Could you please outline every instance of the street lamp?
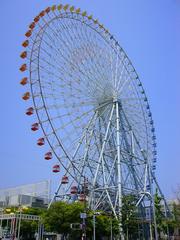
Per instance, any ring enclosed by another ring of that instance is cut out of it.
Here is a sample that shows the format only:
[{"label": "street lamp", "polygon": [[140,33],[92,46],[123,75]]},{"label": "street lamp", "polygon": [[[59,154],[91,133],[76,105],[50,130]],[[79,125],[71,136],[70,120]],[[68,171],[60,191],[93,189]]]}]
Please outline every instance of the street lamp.
[{"label": "street lamp", "polygon": [[100,215],[102,213],[98,212],[94,212],[93,215],[93,240],[96,240],[96,225],[95,227],[96,223],[96,216]]},{"label": "street lamp", "polygon": [[80,218],[83,220],[82,227],[83,232],[82,237],[83,240],[86,240],[86,223],[85,219],[87,218],[87,214],[85,213],[80,213]]},{"label": "street lamp", "polygon": [[112,223],[112,214],[111,217],[111,231],[110,240],[114,239],[113,238]]},{"label": "street lamp", "polygon": [[22,214],[23,210],[28,210],[28,207],[26,206],[20,206],[18,209],[19,214],[19,218],[18,229],[18,240],[20,238],[20,234],[21,222]]},{"label": "street lamp", "polygon": [[111,211],[109,211],[105,213],[108,215],[106,216],[110,217],[110,240],[114,239],[113,238],[113,212]]}]

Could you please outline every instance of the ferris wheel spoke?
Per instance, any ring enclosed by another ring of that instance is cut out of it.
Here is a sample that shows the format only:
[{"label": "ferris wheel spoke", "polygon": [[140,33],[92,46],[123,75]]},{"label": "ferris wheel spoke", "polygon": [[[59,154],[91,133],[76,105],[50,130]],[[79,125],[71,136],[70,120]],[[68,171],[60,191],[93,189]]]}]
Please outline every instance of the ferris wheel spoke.
[{"label": "ferris wheel spoke", "polygon": [[[63,101],[61,104],[57,104],[56,106],[56,104],[48,105],[46,106],[47,110],[58,109],[64,109],[68,107],[72,109],[75,109],[79,107],[86,106],[92,106],[93,102],[87,102],[89,101],[83,102],[85,101],[81,102],[80,102],[76,104],[77,103],[73,103],[66,105]],[[45,106],[40,106],[35,109],[39,110],[42,110],[44,107]]]},{"label": "ferris wheel spoke", "polygon": [[[67,62],[69,62],[68,59],[63,56]],[[74,65],[75,67],[77,66],[72,63],[70,64]],[[65,41],[64,44],[66,45]],[[85,75],[84,72],[83,74]],[[60,54],[60,51],[59,52]]]},{"label": "ferris wheel spoke", "polygon": [[[106,73],[107,75],[107,67],[110,65],[108,64],[110,63],[106,64],[106,67],[102,64],[105,59],[109,60],[108,59],[108,55],[106,58],[106,49],[101,47],[103,49],[96,51],[95,47],[97,46],[94,43],[93,45],[94,40],[91,40],[91,43],[89,38],[90,34],[88,35],[87,36],[87,31],[85,31],[85,34],[80,34],[80,36],[82,39],[83,41],[83,36],[86,36],[86,41],[85,48],[86,52],[88,52],[92,60],[92,64],[90,66],[99,78],[100,79],[105,81],[106,83],[107,79],[107,76],[102,73]],[[96,78],[97,80],[98,82],[98,78]],[[99,46],[96,47],[99,48]],[[91,57],[92,55],[93,57],[93,58]],[[103,68],[104,71],[102,71]],[[93,56],[92,54],[93,52]],[[101,72],[100,70],[101,69]]]},{"label": "ferris wheel spoke", "polygon": [[[74,117],[74,119],[67,122],[62,125],[61,128],[58,129],[64,129],[68,127],[66,126],[68,126],[75,123],[75,122],[80,121],[82,120],[80,119],[82,119],[90,114],[91,111],[92,113],[92,110],[88,110],[90,111],[85,112],[80,115],[76,117]],[[61,116],[57,116],[54,118],[50,120],[52,120],[56,119],[61,118]],[[68,113],[67,115],[69,115]]]},{"label": "ferris wheel spoke", "polygon": [[119,94],[120,88],[121,90],[126,81],[128,81],[127,77],[127,73],[124,64],[121,69],[121,71],[119,75],[118,80],[116,82],[116,88]]},{"label": "ferris wheel spoke", "polygon": [[[64,90],[59,91],[59,95],[58,92],[54,92],[57,90],[55,89],[50,89],[52,88],[47,89],[44,85],[42,88],[42,89],[47,91],[48,89],[47,96],[43,99],[46,99],[50,101],[50,100],[54,98],[54,99],[58,100],[58,99],[62,101],[63,100],[68,97],[74,97],[76,100],[75,104],[76,103],[78,98],[80,102],[81,100],[80,105],[82,105],[83,104],[89,106],[87,105],[91,105],[92,107],[93,102],[89,99],[85,100],[87,99],[82,99],[82,97],[81,97],[75,92],[70,92],[67,90],[66,96]],[[71,106],[70,104],[69,107]],[[78,108],[78,105],[77,106]]]},{"label": "ferris wheel spoke", "polygon": [[[96,119],[97,118],[96,114],[96,112],[90,120],[86,127],[81,139],[78,141],[78,144],[76,149],[72,157],[72,158],[71,162],[73,162],[75,164],[77,163],[75,162],[74,161],[74,160],[82,143],[84,138],[85,138],[86,135],[85,134],[89,128],[93,123]],[[83,171],[81,171],[81,174],[79,176],[79,180],[76,181],[80,184],[81,178],[83,177],[82,173],[83,175]],[[70,163],[69,164],[68,170],[70,168],[72,164]]]},{"label": "ferris wheel spoke", "polygon": [[[62,83],[57,83],[53,80],[49,81],[51,80],[47,81],[43,80],[43,85],[45,89],[47,85],[47,89],[52,89],[52,88],[56,90],[57,92],[57,88],[61,89],[65,89],[77,92],[78,94],[83,95],[83,90],[81,90],[76,86],[75,85],[72,90],[72,82],[70,80],[69,82],[65,81],[62,77],[61,79]],[[44,80],[45,77],[42,76]],[[94,101],[92,100],[91,100],[92,102]]]},{"label": "ferris wheel spoke", "polygon": [[78,140],[78,145],[73,155],[72,160],[73,161],[76,156],[76,154],[77,154],[80,147],[82,143],[84,138],[85,138],[86,134],[86,133],[90,127],[91,129],[93,125],[96,120],[97,116],[97,115],[96,111],[91,118],[86,126],[85,125],[84,131],[80,140]]},{"label": "ferris wheel spoke", "polygon": [[[83,75],[84,78],[84,74],[81,70],[80,72],[82,76]],[[48,60],[44,60],[47,64],[50,63],[46,61]],[[45,69],[45,67],[43,67],[41,68]],[[46,72],[48,72],[47,69]],[[66,58],[65,60],[67,60]],[[61,70],[60,68],[59,70]],[[51,63],[51,65],[52,65],[52,64]],[[49,72],[50,74],[50,71]]]},{"label": "ferris wheel spoke", "polygon": [[[65,41],[64,44],[66,44]],[[74,47],[74,46],[73,45],[73,47]]]},{"label": "ferris wheel spoke", "polygon": [[115,88],[115,90],[117,85],[118,71],[118,67],[121,65],[117,63],[119,62],[118,56],[118,53],[116,53],[115,58],[115,70],[113,71],[115,71],[113,75],[114,75]]},{"label": "ferris wheel spoke", "polygon": [[[125,78],[125,80],[121,86],[118,86],[118,90],[121,95],[122,91],[126,88],[127,90],[128,88],[129,87],[132,80],[129,76]],[[127,73],[126,74],[127,76]]]},{"label": "ferris wheel spoke", "polygon": [[[90,56],[89,52],[90,54],[90,51],[89,51],[91,48],[91,52],[93,48],[92,47],[91,45],[90,48],[88,42],[90,41],[87,39],[86,43],[85,47],[86,46],[85,50],[87,50],[83,52],[84,55],[86,51]],[[72,37],[71,38],[72,40],[74,36],[76,36],[77,36],[78,31],[77,30],[77,26],[76,29],[76,34],[75,32],[74,34],[72,30],[74,30],[74,27],[71,28],[71,32],[70,30],[69,32],[70,27],[68,28],[67,29],[70,37],[72,33],[75,35]],[[82,34],[85,32],[82,31],[78,36],[79,37],[76,37],[76,42],[77,41],[80,42],[83,47],[84,43],[80,41],[82,37]],[[99,74],[99,71],[96,71],[97,74]],[[91,65],[91,67],[94,67],[94,65]],[[87,45],[88,47],[90,49],[87,49]],[[71,24],[72,26],[72,22],[71,20]],[[72,43],[72,41],[69,42]]]},{"label": "ferris wheel spoke", "polygon": [[[119,77],[119,83],[117,84],[117,88],[119,92],[120,96],[124,90],[124,89],[128,89],[131,85],[131,82],[134,81],[133,75],[134,71],[134,68],[132,72],[129,72],[128,69],[128,65],[127,66],[125,61],[128,59],[125,56],[123,60],[122,61],[122,65],[123,63],[124,70],[122,70],[122,72]],[[123,72],[125,76],[124,77],[122,76]],[[129,62],[127,63],[128,64],[129,64]],[[121,82],[121,86],[120,84]]]},{"label": "ferris wheel spoke", "polygon": [[[63,129],[64,127],[65,129],[65,125],[67,125],[66,126],[74,123],[74,122],[79,120],[80,122],[80,119],[84,117],[90,113],[90,110],[88,114],[88,112],[83,114],[82,115],[75,118],[76,119],[71,120],[68,122],[66,122],[64,126],[63,124],[61,127],[54,129],[57,131],[59,131]],[[69,116],[69,113],[62,115],[58,116],[60,115],[53,117],[55,118],[48,118],[44,120],[41,120],[40,123],[43,124],[48,123],[50,119],[51,122],[52,120],[52,124],[54,120],[55,121],[60,118],[62,119],[63,117],[67,118],[65,117]],[[46,136],[49,136],[55,132],[53,131]]]},{"label": "ferris wheel spoke", "polygon": [[125,58],[125,55],[121,48],[119,54],[116,50],[115,52],[114,49],[110,49],[110,53],[109,53],[110,55],[111,63],[110,63],[112,79],[113,81],[114,91],[116,91],[117,93],[118,87],[120,84],[121,77],[124,67],[124,66],[123,62]]},{"label": "ferris wheel spoke", "polygon": [[[76,90],[76,89],[77,88],[73,89],[74,90]],[[79,91],[77,90],[79,92],[81,91]],[[43,67],[43,69],[44,69],[44,68]]]}]

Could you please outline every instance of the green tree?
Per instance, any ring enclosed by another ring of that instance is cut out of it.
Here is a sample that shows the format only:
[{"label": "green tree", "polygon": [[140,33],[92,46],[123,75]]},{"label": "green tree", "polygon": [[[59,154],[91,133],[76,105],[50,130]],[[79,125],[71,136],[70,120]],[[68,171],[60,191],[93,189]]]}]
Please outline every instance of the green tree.
[{"label": "green tree", "polygon": [[159,195],[157,188],[154,197],[155,213],[157,229],[159,239],[161,239],[161,234],[172,234],[173,230],[174,226],[173,228],[174,223],[173,218],[169,216],[166,217],[164,207],[162,204],[162,199]]},{"label": "green tree", "polygon": [[[38,222],[36,221],[29,221],[21,220],[21,224],[20,233],[21,239],[28,240],[28,239],[30,240],[35,239],[35,234],[38,230]],[[47,209],[37,208],[27,207],[29,208],[22,208],[21,211],[24,214],[37,215],[41,216],[46,210]],[[18,212],[18,209],[17,210]]]},{"label": "green tree", "polygon": [[[65,202],[57,202],[52,204],[50,208],[42,215],[44,224],[47,231],[50,231],[58,233],[63,235],[65,240],[68,236],[68,239],[79,240],[81,235],[82,235],[82,231],[81,230],[77,231],[70,228],[70,224],[73,223],[77,223],[81,224],[82,223],[82,219],[80,217],[80,213],[85,211],[84,210],[84,204],[80,203],[73,203],[69,204]],[[97,239],[101,239],[103,237],[110,237],[111,232],[111,228],[112,226],[113,235],[116,235],[118,232],[118,223],[116,219],[111,216],[109,216],[101,210],[100,215],[96,216],[96,237]],[[86,233],[88,238],[91,239],[93,235],[93,216],[94,212],[91,210],[87,210],[86,227]]]},{"label": "green tree", "polygon": [[155,211],[156,221],[158,234],[160,237],[160,234],[163,230],[163,226],[164,222],[163,221],[164,215],[162,210],[162,206],[161,202],[162,198],[159,196],[157,188],[154,196],[154,199]]},{"label": "green tree", "polygon": [[175,201],[171,203],[170,207],[172,211],[172,218],[167,220],[167,224],[169,228],[169,231],[171,236],[175,234],[175,235],[179,235],[180,231],[180,189],[179,187],[176,191],[176,197]]},{"label": "green tree", "polygon": [[21,225],[20,232],[21,239],[26,240],[30,240],[35,239],[35,234],[37,231],[38,227],[38,223],[35,221],[23,221],[25,220],[21,221]]},{"label": "green tree", "polygon": [[[20,233],[21,239],[27,240],[30,239],[35,239],[34,235],[36,231],[37,233],[38,227],[38,223],[37,221],[33,221],[23,220],[21,219],[20,229]],[[5,211],[5,213],[11,214],[10,213],[18,214],[22,213],[20,214],[40,215],[47,209],[35,208],[28,207],[22,206],[18,206],[20,207],[15,206],[15,207],[6,208]],[[6,222],[4,220],[3,226],[5,227]],[[19,222],[18,223],[19,225]]]},{"label": "green tree", "polygon": [[70,224],[75,223],[81,223],[80,214],[83,210],[84,208],[83,204],[77,203],[73,203],[69,204],[64,202],[56,202],[51,205],[51,207],[42,215],[46,230],[49,231],[55,232],[63,235],[65,239],[69,234],[69,236],[70,240],[72,235],[73,235],[73,239],[79,239],[80,235],[80,231],[74,231],[70,228]]},{"label": "green tree", "polygon": [[[117,236],[115,235],[119,234],[118,224],[118,220],[111,214],[106,214],[108,213],[101,211],[97,211],[99,212],[99,216],[98,214],[95,218],[96,225],[95,223],[96,231],[96,239],[100,239],[103,237],[110,237],[112,230],[113,236]],[[93,234],[93,215],[97,213],[92,211],[88,213],[88,217],[87,222],[88,231],[87,235],[91,237]]]},{"label": "green tree", "polygon": [[128,237],[126,238],[132,239],[136,239],[138,236],[138,227],[137,214],[136,199],[134,195],[127,195],[123,197],[122,202],[123,203],[122,208],[122,223],[124,234]]}]

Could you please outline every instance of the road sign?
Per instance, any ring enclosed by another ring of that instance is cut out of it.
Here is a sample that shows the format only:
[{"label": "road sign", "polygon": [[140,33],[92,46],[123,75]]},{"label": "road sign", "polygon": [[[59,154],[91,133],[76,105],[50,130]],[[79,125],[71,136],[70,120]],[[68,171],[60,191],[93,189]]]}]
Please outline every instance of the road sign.
[{"label": "road sign", "polygon": [[72,223],[71,225],[70,223],[70,228],[74,230],[81,230],[82,228],[82,224],[78,223]]},{"label": "road sign", "polygon": [[80,213],[80,218],[84,219],[87,218],[87,214],[85,213]]}]

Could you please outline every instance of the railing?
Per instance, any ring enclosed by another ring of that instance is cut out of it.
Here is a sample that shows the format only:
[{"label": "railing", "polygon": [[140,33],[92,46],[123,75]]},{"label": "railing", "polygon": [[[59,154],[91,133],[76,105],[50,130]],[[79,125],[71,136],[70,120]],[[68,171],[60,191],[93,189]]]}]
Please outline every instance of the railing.
[{"label": "railing", "polygon": [[32,215],[26,214],[19,213],[15,214],[0,214],[0,220],[16,219],[27,220],[32,220],[39,221],[42,219],[38,216],[36,215]]}]

